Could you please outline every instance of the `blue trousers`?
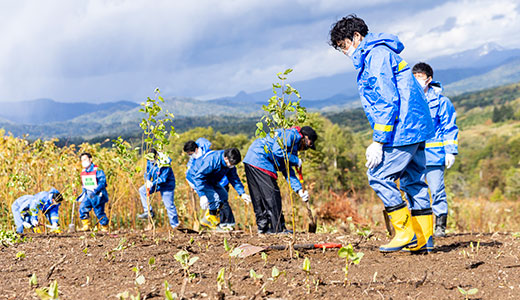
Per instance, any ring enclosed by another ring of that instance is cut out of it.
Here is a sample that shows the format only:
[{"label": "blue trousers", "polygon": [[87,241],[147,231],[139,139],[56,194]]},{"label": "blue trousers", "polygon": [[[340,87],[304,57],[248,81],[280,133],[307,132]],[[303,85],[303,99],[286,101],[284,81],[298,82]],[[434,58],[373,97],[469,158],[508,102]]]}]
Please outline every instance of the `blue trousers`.
[{"label": "blue trousers", "polygon": [[425,142],[409,145],[383,148],[383,160],[376,168],[367,170],[367,175],[369,180],[369,184],[380,198],[386,208],[402,205],[403,201],[400,191],[397,187],[396,180],[400,180],[400,188],[406,195],[409,200],[409,206],[410,210],[417,210],[428,209],[431,207],[428,192],[428,185],[424,182],[426,166],[425,147]]},{"label": "blue trousers", "polygon": [[[159,191],[164,205],[166,209],[170,225],[172,228],[176,228],[179,224],[178,213],[174,201],[174,189],[169,190],[163,190]],[[146,188],[143,184],[139,189],[140,198],[144,212],[152,211],[151,203],[147,203],[150,205],[147,209],[146,192]],[[154,189],[150,191],[150,195],[154,193],[158,190]]]},{"label": "blue trousers", "polygon": [[107,225],[109,222],[108,218],[105,212],[105,205],[108,199],[105,199],[105,197],[99,197],[96,195],[91,195],[83,197],[82,196],[82,200],[80,204],[79,211],[79,215],[80,219],[84,220],[89,218],[89,211],[93,210],[101,225]]},{"label": "blue trousers", "polygon": [[432,207],[433,213],[437,216],[446,215],[448,212],[448,208],[447,197],[445,189],[444,176],[445,166],[426,166],[426,178],[428,186],[430,190],[432,201]]},{"label": "blue trousers", "polygon": [[228,201],[228,193],[226,189],[219,184],[214,184],[216,185],[211,185],[207,187],[203,190],[205,194],[208,199],[209,205],[209,210],[215,210],[220,209],[220,223],[223,225],[235,225],[235,219],[232,211]]}]

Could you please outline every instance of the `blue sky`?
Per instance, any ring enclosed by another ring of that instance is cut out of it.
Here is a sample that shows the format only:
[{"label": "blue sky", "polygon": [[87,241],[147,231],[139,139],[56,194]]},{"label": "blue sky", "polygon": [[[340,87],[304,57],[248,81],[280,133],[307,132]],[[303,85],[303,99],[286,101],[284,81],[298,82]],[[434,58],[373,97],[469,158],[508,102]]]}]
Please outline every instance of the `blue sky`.
[{"label": "blue sky", "polygon": [[520,4],[517,0],[474,1],[388,1],[384,0],[364,1],[337,0],[327,1],[216,0],[178,1],[159,0],[67,1],[18,1],[0,0],[0,101],[16,101],[40,98],[50,98],[64,102],[88,101],[97,102],[121,100],[140,101],[151,95],[155,87],[160,87],[164,96],[188,96],[204,99],[233,95],[242,90],[249,92],[268,89],[275,80],[275,73],[290,67],[295,70],[289,79],[296,81],[341,73],[354,69],[348,58],[328,46],[328,32],[333,23],[351,12],[366,20],[371,32],[385,32],[397,34],[406,46],[403,56],[410,60],[421,60],[474,48],[488,42],[495,42],[507,48],[520,48]]}]

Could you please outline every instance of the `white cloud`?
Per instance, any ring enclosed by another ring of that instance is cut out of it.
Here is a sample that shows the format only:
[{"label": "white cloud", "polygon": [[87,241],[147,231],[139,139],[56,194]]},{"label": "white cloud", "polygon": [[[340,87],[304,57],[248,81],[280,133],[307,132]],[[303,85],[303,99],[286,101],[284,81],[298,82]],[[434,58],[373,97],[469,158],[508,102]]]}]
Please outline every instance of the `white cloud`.
[{"label": "white cloud", "polygon": [[[60,101],[103,101],[123,99],[140,100],[149,95],[157,85],[168,95],[191,96],[207,98],[234,94],[241,90],[254,91],[269,88],[277,72],[289,67],[295,68],[290,80],[301,80],[340,73],[352,69],[351,62],[327,45],[329,29],[333,22],[352,11],[366,19],[372,31],[382,31],[398,34],[406,46],[405,55],[414,58],[429,57],[462,51],[492,41],[511,47],[519,47],[520,40],[518,11],[514,0],[441,2],[430,8],[413,1],[376,0],[372,1],[316,0],[280,1],[270,0],[234,1],[201,0],[193,1],[142,0],[124,1],[28,1],[2,1],[0,8],[0,101],[22,100],[43,97],[50,97]],[[441,28],[449,17],[455,18],[455,24],[446,31],[431,31],[432,28]]]}]

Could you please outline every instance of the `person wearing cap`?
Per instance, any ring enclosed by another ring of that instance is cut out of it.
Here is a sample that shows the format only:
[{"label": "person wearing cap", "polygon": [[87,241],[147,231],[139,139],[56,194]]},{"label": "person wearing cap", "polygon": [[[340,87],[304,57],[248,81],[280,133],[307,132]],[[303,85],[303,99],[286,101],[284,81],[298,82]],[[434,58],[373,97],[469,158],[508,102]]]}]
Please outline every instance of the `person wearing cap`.
[{"label": "person wearing cap", "polygon": [[87,152],[80,154],[80,159],[83,169],[81,173],[82,189],[82,194],[75,201],[80,201],[79,212],[79,216],[82,224],[78,231],[86,231],[90,230],[90,220],[89,213],[92,209],[99,221],[101,232],[109,232],[109,220],[105,212],[105,205],[109,200],[106,188],[107,185],[105,173],[92,162],[92,155]]},{"label": "person wearing cap", "polygon": [[[315,142],[318,137],[314,129],[309,126],[295,127],[288,129],[277,129],[273,137],[269,136],[262,138],[256,139],[249,148],[244,160],[245,171],[248,185],[254,209],[258,232],[262,234],[269,233],[290,233],[286,228],[282,207],[282,199],[279,187],[277,181],[277,172],[281,172],[289,183],[293,191],[297,193],[301,198],[305,202],[309,200],[309,196],[308,192],[303,190],[302,186],[295,173],[293,167],[301,168],[302,161],[298,156],[298,151],[303,151],[309,149],[315,149]],[[283,143],[278,143],[280,139]],[[289,174],[286,173],[288,168]],[[288,167],[286,164],[287,159]]]},{"label": "person wearing cap", "polygon": [[[433,217],[427,186],[424,180],[425,170],[425,141],[434,136],[434,128],[425,95],[421,87],[414,77],[411,68],[399,54],[405,49],[397,36],[385,33],[369,33],[368,27],[362,19],[354,15],[348,15],[334,24],[330,32],[330,45],[347,55],[359,72],[357,82],[361,100],[365,113],[373,130],[372,143],[366,148],[367,174],[369,184],[382,201],[386,211],[395,230],[393,239],[379,248],[381,252],[394,252],[405,250],[416,252],[430,252],[433,248]],[[409,208],[402,198],[401,191],[405,193],[409,202]],[[399,189],[396,183],[399,178]]]},{"label": "person wearing cap", "polygon": [[147,157],[147,164],[145,176],[145,184],[139,188],[140,198],[144,212],[137,217],[141,219],[147,219],[149,216],[149,212],[152,218],[155,216],[149,196],[154,193],[159,192],[161,195],[162,201],[166,209],[170,226],[174,229],[178,227],[180,223],[179,222],[178,213],[174,201],[174,192],[176,185],[175,177],[171,165],[171,158],[164,153],[160,152],[153,148],[151,148]]},{"label": "person wearing cap", "polygon": [[24,229],[31,229],[35,232],[39,233],[38,212],[41,210],[47,218],[51,224],[50,228],[52,233],[60,233],[61,231],[58,224],[59,216],[59,208],[63,199],[63,197],[57,189],[52,188],[48,191],[44,191],[33,195],[25,195],[15,200],[11,207],[16,228],[16,232],[20,234],[24,232]]},{"label": "person wearing cap", "polygon": [[442,93],[443,89],[441,83],[437,81],[433,81],[433,69],[428,63],[421,62],[414,65],[412,72],[419,83],[424,90],[430,110],[430,114],[433,120],[435,128],[435,136],[426,141],[426,180],[429,187],[432,200],[432,209],[435,216],[435,237],[446,237],[445,229],[447,224],[448,208],[447,196],[445,189],[444,176],[445,170],[450,168],[455,163],[455,157],[458,153],[458,128],[456,124],[456,112],[454,107],[449,98],[445,97]]},{"label": "person wearing cap", "polygon": [[[220,210],[223,204],[228,202],[228,193],[220,182],[225,175],[245,203],[251,202],[250,196],[246,193],[243,185],[237,173],[236,166],[242,159],[240,151],[236,148],[230,148],[225,150],[217,150],[208,152],[195,162],[188,172],[189,175],[192,179],[194,189],[200,197],[200,207],[206,211],[205,215],[201,221],[201,225],[211,229],[217,229],[220,223]],[[227,230],[232,228],[222,228]]]},{"label": "person wearing cap", "polygon": [[[187,141],[184,145],[183,149],[186,154],[190,157],[187,164],[186,179],[191,188],[194,189],[194,187],[191,169],[199,159],[201,159],[206,153],[210,151],[211,145],[212,145],[210,141],[204,138],[199,138],[195,141]],[[232,210],[230,205],[228,201],[222,201],[220,208],[220,222],[219,227],[224,230],[233,230],[235,225],[235,218]],[[229,181],[227,176],[223,176],[219,183],[229,194]],[[247,194],[243,193],[244,197],[248,196]]]}]

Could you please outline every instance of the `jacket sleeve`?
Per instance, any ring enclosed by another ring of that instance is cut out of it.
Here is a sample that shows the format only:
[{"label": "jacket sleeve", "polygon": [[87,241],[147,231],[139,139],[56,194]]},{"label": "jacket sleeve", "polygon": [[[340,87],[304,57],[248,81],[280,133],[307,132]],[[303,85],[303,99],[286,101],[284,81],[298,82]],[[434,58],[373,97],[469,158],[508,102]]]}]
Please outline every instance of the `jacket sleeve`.
[{"label": "jacket sleeve", "polygon": [[208,161],[201,161],[201,165],[193,166],[196,168],[193,173],[192,180],[193,185],[195,190],[199,196],[200,197],[205,196],[204,189],[208,188],[207,179],[207,175],[211,173],[212,169]]},{"label": "jacket sleeve", "polygon": [[106,182],[106,177],[104,171],[100,170],[97,170],[96,175],[97,182],[97,186],[95,190],[94,189],[94,194],[99,194],[104,188],[105,190],[107,185]]},{"label": "jacket sleeve", "polygon": [[398,111],[398,106],[399,96],[395,81],[394,68],[398,73],[407,66],[404,60],[399,63],[393,58],[391,53],[387,50],[380,50],[374,49],[368,59],[367,65],[369,74],[367,81],[367,89],[370,95],[367,100],[371,103],[371,116],[373,120],[373,140],[382,143],[387,143],[391,141],[394,129],[395,122]]},{"label": "jacket sleeve", "polygon": [[236,167],[232,167],[234,168],[229,169],[225,177],[227,177],[228,181],[232,184],[234,188],[240,196],[241,195],[245,193],[244,187],[237,173]]},{"label": "jacket sleeve", "polygon": [[283,175],[284,176],[294,192],[297,192],[302,189],[302,186],[294,171],[294,170],[291,166],[289,169],[289,177],[287,177],[287,173],[285,169],[281,171]]},{"label": "jacket sleeve", "polygon": [[[299,161],[298,154],[297,156],[298,147],[297,143],[298,139],[297,136],[299,133],[292,130],[285,130],[285,137],[283,131],[278,131],[278,133],[273,144],[273,153],[275,157],[279,163],[280,166],[284,164],[280,163],[285,161],[285,155],[289,156],[288,157],[290,167],[291,166],[297,166]],[[280,140],[284,146],[283,150],[279,142]]]},{"label": "jacket sleeve", "polygon": [[442,130],[443,143],[445,152],[452,154],[458,154],[458,128],[456,124],[456,112],[454,107],[450,100],[446,97],[442,96],[442,100],[440,108],[440,122]]},{"label": "jacket sleeve", "polygon": [[161,167],[160,169],[160,173],[157,177],[153,182],[153,185],[156,186],[161,184],[167,181],[168,176],[171,171],[171,167]]}]

